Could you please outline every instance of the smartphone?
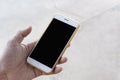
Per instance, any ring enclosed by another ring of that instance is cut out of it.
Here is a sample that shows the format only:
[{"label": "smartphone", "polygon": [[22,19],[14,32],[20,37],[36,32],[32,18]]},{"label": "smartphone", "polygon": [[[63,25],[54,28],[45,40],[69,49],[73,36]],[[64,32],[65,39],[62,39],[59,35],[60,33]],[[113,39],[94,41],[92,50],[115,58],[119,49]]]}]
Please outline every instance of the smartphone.
[{"label": "smartphone", "polygon": [[33,66],[40,70],[41,70],[46,73],[50,73],[54,68],[61,57],[65,51],[67,47],[70,43],[71,40],[77,31],[79,27],[79,24],[78,23],[71,20],[65,17],[58,15],[56,15],[52,20],[47,28],[41,37],[38,41],[28,57],[27,60],[28,63]]}]

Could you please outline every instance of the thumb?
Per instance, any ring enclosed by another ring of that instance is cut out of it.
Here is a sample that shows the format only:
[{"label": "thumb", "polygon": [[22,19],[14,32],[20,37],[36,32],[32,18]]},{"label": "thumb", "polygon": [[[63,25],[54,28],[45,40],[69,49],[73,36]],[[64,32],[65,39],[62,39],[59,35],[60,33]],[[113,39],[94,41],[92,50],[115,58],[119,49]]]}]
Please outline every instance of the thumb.
[{"label": "thumb", "polygon": [[16,43],[21,43],[26,36],[31,32],[32,28],[31,26],[26,29],[22,30],[17,33],[13,39],[13,41],[18,42]]},{"label": "thumb", "polygon": [[28,56],[36,44],[37,42],[38,41],[33,41],[35,42],[32,42],[26,45],[28,52],[27,54]]}]

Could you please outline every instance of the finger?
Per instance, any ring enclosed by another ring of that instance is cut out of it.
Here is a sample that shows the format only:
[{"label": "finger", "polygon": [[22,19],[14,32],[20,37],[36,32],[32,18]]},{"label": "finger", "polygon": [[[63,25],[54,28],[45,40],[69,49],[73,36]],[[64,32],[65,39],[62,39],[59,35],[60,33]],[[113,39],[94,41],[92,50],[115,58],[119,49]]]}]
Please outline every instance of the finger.
[{"label": "finger", "polygon": [[56,74],[61,72],[62,71],[62,67],[55,67],[52,73],[52,74]]},{"label": "finger", "polygon": [[14,43],[15,42],[21,43],[24,38],[31,32],[32,28],[33,27],[29,27],[26,29],[18,32],[13,39]]},{"label": "finger", "polygon": [[62,67],[55,67],[51,73],[44,73],[43,71],[39,70],[36,68],[34,68],[34,73],[36,77],[42,75],[48,75],[60,73],[62,71]]},{"label": "finger", "polygon": [[34,69],[34,73],[36,77],[41,76],[39,75],[44,75],[46,74],[41,71],[35,68]]},{"label": "finger", "polygon": [[35,42],[32,42],[28,44],[27,45],[28,52],[27,50],[28,53],[26,54],[29,55],[29,54],[32,50],[37,42],[38,41],[33,41]]},{"label": "finger", "polygon": [[67,60],[67,57],[63,57],[59,60],[58,64],[62,64],[66,62],[67,62],[68,58]]}]

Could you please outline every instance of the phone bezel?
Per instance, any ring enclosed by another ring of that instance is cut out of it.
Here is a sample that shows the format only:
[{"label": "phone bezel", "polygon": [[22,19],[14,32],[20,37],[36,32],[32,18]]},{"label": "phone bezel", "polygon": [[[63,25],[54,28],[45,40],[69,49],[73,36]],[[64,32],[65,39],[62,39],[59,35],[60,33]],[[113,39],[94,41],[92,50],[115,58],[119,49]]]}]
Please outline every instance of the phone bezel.
[{"label": "phone bezel", "polygon": [[[30,55],[28,56],[27,61],[28,63],[34,67],[35,67],[40,70],[46,73],[51,73],[51,72],[54,68],[58,62],[61,56],[62,56],[66,49],[67,45],[69,45],[71,40],[75,34],[78,29],[79,25],[77,22],[71,20],[71,19],[58,15],[54,16],[55,17],[51,20],[53,20],[54,18],[63,22],[72,26],[76,28],[76,29],[67,43],[67,44],[63,50],[62,51],[60,55],[56,61],[53,67],[51,68],[35,60],[30,57]],[[35,47],[34,47],[32,51],[33,51]],[[46,28],[45,32],[47,30]],[[51,22],[52,22],[53,21],[51,21]],[[48,26],[49,26],[49,25],[48,24]],[[44,33],[43,32],[43,34],[44,34]],[[41,37],[42,37],[42,36],[41,35]],[[39,40],[38,39],[38,41],[39,41]],[[37,43],[36,44],[37,46]],[[31,53],[32,53],[32,52],[31,51]]]}]

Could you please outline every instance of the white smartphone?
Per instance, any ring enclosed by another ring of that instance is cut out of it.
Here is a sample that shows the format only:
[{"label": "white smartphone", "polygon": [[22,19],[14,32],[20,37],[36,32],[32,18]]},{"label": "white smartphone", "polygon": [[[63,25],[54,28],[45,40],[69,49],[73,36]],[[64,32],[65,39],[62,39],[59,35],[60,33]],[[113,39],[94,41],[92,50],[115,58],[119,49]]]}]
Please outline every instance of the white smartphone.
[{"label": "white smartphone", "polygon": [[67,45],[69,45],[71,40],[77,31],[79,27],[79,24],[78,23],[71,20],[62,16],[58,15],[54,16],[54,17],[49,25],[45,31],[42,36],[38,41],[32,51],[30,55],[28,56],[27,61],[29,64],[46,73],[50,73],[54,68],[59,60],[63,54],[65,50],[67,47]]}]

